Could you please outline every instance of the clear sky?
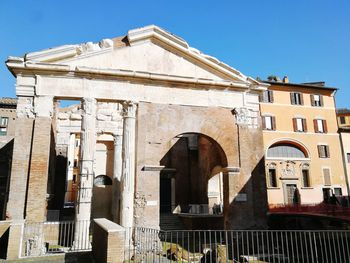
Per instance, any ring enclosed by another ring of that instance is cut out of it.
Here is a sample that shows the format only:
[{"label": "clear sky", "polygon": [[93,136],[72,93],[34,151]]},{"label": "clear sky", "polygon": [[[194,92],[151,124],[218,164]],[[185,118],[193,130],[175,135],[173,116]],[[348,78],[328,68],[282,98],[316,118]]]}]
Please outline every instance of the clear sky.
[{"label": "clear sky", "polygon": [[350,0],[265,0],[245,1],[231,0],[224,1],[170,0],[166,1],[156,0],[113,1],[63,0],[0,0],[0,96],[15,96],[15,79],[7,69],[4,62],[8,56],[21,56],[26,53],[66,44],[74,44],[91,41],[95,42],[105,38],[110,38],[126,34],[129,29],[155,24],[185,39],[191,46],[219,59],[249,76],[266,79],[268,75],[287,76],[291,82],[325,81],[327,85],[339,88],[336,98],[338,107],[350,107]]}]

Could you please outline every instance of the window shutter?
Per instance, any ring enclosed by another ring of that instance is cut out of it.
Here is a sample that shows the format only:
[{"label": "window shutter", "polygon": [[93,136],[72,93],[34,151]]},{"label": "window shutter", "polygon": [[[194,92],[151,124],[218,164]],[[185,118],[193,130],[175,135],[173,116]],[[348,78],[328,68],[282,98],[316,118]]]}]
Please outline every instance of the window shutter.
[{"label": "window shutter", "polygon": [[318,147],[318,154],[320,158],[326,157],[323,155],[325,155],[324,151],[324,147],[321,145],[316,146]]},{"label": "window shutter", "polygon": [[324,182],[325,185],[331,185],[330,171],[329,168],[323,168]]},{"label": "window shutter", "polygon": [[325,157],[329,158],[330,156],[330,152],[329,147],[327,144],[325,147]]},{"label": "window shutter", "polygon": [[271,117],[272,125],[272,130],[276,130],[276,121],[275,116],[273,116]]},{"label": "window shutter", "polygon": [[297,130],[297,119],[295,118],[292,119],[293,123],[293,129],[295,133]]},{"label": "window shutter", "polygon": [[319,132],[318,127],[317,119],[315,119],[313,120],[315,133],[318,133]]},{"label": "window shutter", "polygon": [[293,104],[295,104],[295,99],[294,94],[292,91],[290,94],[291,104],[295,105]]},{"label": "window shutter", "polygon": [[304,132],[307,132],[307,124],[306,119],[302,119],[303,124],[303,128]]},{"label": "window shutter", "polygon": [[259,94],[259,102],[264,102],[264,93],[266,92],[263,92]]},{"label": "window shutter", "polygon": [[300,105],[304,105],[303,97],[303,93],[299,93],[300,95]]},{"label": "window shutter", "polygon": [[323,96],[322,95],[318,95],[320,96],[320,104],[323,108],[324,103],[323,100]]},{"label": "window shutter", "polygon": [[271,89],[269,92],[270,92],[270,99],[271,101],[269,102],[273,103],[274,101],[274,93]]},{"label": "window shutter", "polygon": [[315,106],[315,103],[314,96],[312,93],[310,96],[311,104],[311,106]]},{"label": "window shutter", "polygon": [[262,116],[262,128],[265,129],[266,129],[266,125],[265,116]]},{"label": "window shutter", "polygon": [[327,124],[326,120],[322,120],[323,127],[324,129],[324,133],[327,133],[328,131]]}]

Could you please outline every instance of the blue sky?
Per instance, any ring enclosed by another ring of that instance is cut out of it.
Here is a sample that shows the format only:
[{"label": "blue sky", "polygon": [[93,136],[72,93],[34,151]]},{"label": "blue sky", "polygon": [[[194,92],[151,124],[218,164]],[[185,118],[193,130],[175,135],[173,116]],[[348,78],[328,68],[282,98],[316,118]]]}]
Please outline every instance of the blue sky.
[{"label": "blue sky", "polygon": [[289,1],[285,0],[225,1],[180,1],[163,1],[159,0],[137,1],[123,1],[33,0],[0,0],[0,96],[15,96],[15,79],[7,69],[4,62],[8,56],[19,56],[26,53],[61,45],[94,41],[126,34],[129,29],[151,24],[155,24],[185,39],[190,45],[227,63],[247,75],[264,79],[271,74],[282,77],[287,74],[291,82],[326,81],[327,85],[339,88],[336,98],[337,106],[350,108],[350,0],[299,0]]}]

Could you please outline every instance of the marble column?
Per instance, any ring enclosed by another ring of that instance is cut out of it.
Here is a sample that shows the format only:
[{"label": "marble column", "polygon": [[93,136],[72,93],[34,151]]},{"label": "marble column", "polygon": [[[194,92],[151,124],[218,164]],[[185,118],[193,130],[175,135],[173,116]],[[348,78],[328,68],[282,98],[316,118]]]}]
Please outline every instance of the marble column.
[{"label": "marble column", "polygon": [[133,217],[135,177],[135,141],[136,119],[136,111],[137,105],[133,102],[127,102],[123,103],[124,111],[123,119],[124,117],[123,132],[122,155],[122,165],[121,188],[121,196],[120,219],[120,224],[124,227],[133,227]]},{"label": "marble column", "polygon": [[96,144],[96,100],[93,98],[83,98],[82,105],[83,112],[81,126],[81,137],[80,160],[80,167],[79,184],[76,208],[76,221],[74,245],[77,247],[84,247],[86,248],[90,246],[88,235],[91,212],[92,189],[94,178],[94,156]]},{"label": "marble column", "polygon": [[116,134],[113,135],[114,139],[114,150],[113,171],[113,185],[112,206],[112,210],[113,220],[114,222],[119,224],[120,222],[120,195],[121,187],[120,187],[122,172],[122,135]]}]

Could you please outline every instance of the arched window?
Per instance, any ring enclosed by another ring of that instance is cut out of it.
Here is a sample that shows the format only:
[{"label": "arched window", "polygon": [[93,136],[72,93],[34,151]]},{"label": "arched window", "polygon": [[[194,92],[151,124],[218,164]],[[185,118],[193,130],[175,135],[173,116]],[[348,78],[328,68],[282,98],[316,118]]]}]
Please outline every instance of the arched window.
[{"label": "arched window", "polygon": [[270,158],[307,158],[307,155],[305,151],[293,144],[289,143],[280,143],[272,145],[268,150],[267,153],[267,157]]},{"label": "arched window", "polygon": [[107,185],[112,185],[112,181],[111,178],[106,175],[100,175],[96,177],[95,177],[94,181],[94,185],[96,186]]}]

